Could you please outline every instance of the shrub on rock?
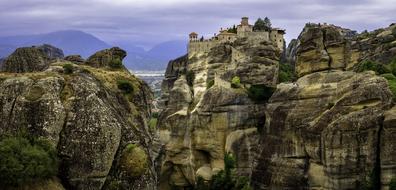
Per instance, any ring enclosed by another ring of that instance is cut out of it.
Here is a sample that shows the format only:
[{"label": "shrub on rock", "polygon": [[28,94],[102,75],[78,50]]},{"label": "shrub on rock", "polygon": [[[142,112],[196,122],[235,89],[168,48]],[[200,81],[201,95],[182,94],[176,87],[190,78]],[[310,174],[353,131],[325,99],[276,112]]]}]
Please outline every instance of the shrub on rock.
[{"label": "shrub on rock", "polygon": [[74,70],[73,65],[69,63],[65,64],[63,66],[63,72],[66,74],[72,74]]},{"label": "shrub on rock", "polygon": [[120,162],[121,170],[131,177],[138,177],[144,175],[148,168],[148,158],[146,153],[141,147],[134,144],[128,144],[124,149],[121,156]]},{"label": "shrub on rock", "polygon": [[234,76],[231,81],[231,87],[234,88],[239,88],[240,86],[240,78],[238,76]]},{"label": "shrub on rock", "polygon": [[268,87],[264,85],[252,85],[248,90],[248,94],[249,98],[256,102],[267,102],[274,92],[275,90],[276,89],[272,87]]},{"label": "shrub on rock", "polygon": [[117,87],[126,94],[129,94],[133,92],[134,90],[133,86],[130,81],[126,80],[118,80],[117,83]]},{"label": "shrub on rock", "polygon": [[9,186],[19,186],[39,180],[49,179],[57,174],[58,166],[58,162],[56,149],[47,141],[34,139],[33,141],[22,137],[9,137],[0,141],[0,186],[6,187]]}]

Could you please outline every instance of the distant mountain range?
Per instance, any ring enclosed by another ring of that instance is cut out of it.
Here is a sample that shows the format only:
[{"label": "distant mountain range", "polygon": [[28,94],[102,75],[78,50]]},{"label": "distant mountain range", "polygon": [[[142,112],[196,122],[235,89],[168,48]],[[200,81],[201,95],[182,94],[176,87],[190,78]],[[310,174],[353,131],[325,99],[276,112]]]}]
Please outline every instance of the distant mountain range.
[{"label": "distant mountain range", "polygon": [[43,34],[0,37],[0,58],[6,57],[19,47],[45,44],[50,44],[62,49],[66,55],[78,54],[86,58],[99,50],[105,49],[114,46],[118,46],[127,51],[128,55],[124,61],[124,63],[129,69],[136,70],[164,70],[166,67],[169,60],[174,59],[186,53],[187,51],[187,41],[169,41],[158,44],[151,49],[147,51],[140,47],[127,43],[109,44],[92,35],[91,34],[76,30],[65,30],[63,31],[59,31]]}]

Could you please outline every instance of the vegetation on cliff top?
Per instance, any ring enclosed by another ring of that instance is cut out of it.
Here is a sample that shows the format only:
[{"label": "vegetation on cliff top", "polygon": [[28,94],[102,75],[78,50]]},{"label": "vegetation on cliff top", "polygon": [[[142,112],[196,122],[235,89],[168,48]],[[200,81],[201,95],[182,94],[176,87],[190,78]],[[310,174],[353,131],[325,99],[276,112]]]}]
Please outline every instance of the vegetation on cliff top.
[{"label": "vegetation on cliff top", "polygon": [[258,18],[253,27],[253,31],[270,31],[272,27],[271,24],[272,26],[270,19],[267,17],[265,17],[264,20],[260,18]]},{"label": "vegetation on cliff top", "polygon": [[394,97],[395,100],[396,98],[396,76],[395,78],[396,72],[396,58],[394,58],[390,63],[386,65],[377,63],[373,61],[367,60],[360,63],[356,66],[355,71],[357,72],[361,72],[370,70],[373,71],[386,79],[387,79],[389,87]]}]

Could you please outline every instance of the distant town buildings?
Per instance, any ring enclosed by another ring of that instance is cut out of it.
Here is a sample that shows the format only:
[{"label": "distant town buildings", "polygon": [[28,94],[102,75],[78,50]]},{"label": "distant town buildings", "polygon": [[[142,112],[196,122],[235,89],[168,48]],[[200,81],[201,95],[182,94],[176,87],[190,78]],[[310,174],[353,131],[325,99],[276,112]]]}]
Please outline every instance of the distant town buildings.
[{"label": "distant town buildings", "polygon": [[209,52],[212,47],[219,43],[230,42],[234,42],[237,38],[241,38],[245,37],[249,40],[262,40],[271,41],[276,45],[274,46],[278,47],[282,52],[284,48],[284,40],[283,35],[285,34],[285,30],[277,28],[273,28],[268,31],[253,31],[253,25],[250,25],[248,17],[242,17],[241,22],[236,28],[229,28],[225,29],[221,28],[218,34],[209,39],[204,39],[203,37],[199,38],[198,34],[195,32],[189,33],[189,39],[188,52],[189,54],[203,52]]}]

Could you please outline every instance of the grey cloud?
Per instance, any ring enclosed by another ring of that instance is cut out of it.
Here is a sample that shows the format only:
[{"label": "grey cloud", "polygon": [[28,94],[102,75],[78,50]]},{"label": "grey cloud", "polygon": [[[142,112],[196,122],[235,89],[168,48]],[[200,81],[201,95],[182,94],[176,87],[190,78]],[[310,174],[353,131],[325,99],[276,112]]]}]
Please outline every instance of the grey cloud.
[{"label": "grey cloud", "polygon": [[126,41],[134,42],[148,47],[163,41],[178,39],[185,39],[190,31],[195,31],[204,35],[212,35],[217,32],[220,27],[230,26],[238,23],[241,16],[249,16],[253,22],[258,17],[268,16],[272,19],[273,25],[287,30],[286,40],[289,40],[297,36],[306,22],[327,22],[358,30],[369,29],[386,26],[394,21],[394,16],[396,0],[330,0],[288,0],[280,1],[274,0],[266,1],[258,0],[210,1],[164,0],[160,1],[146,0],[136,0],[132,1],[122,0],[118,1],[90,0],[22,0],[18,1],[6,0],[0,0],[0,36],[51,32],[55,30],[72,29],[82,30],[98,36],[107,42]]}]

